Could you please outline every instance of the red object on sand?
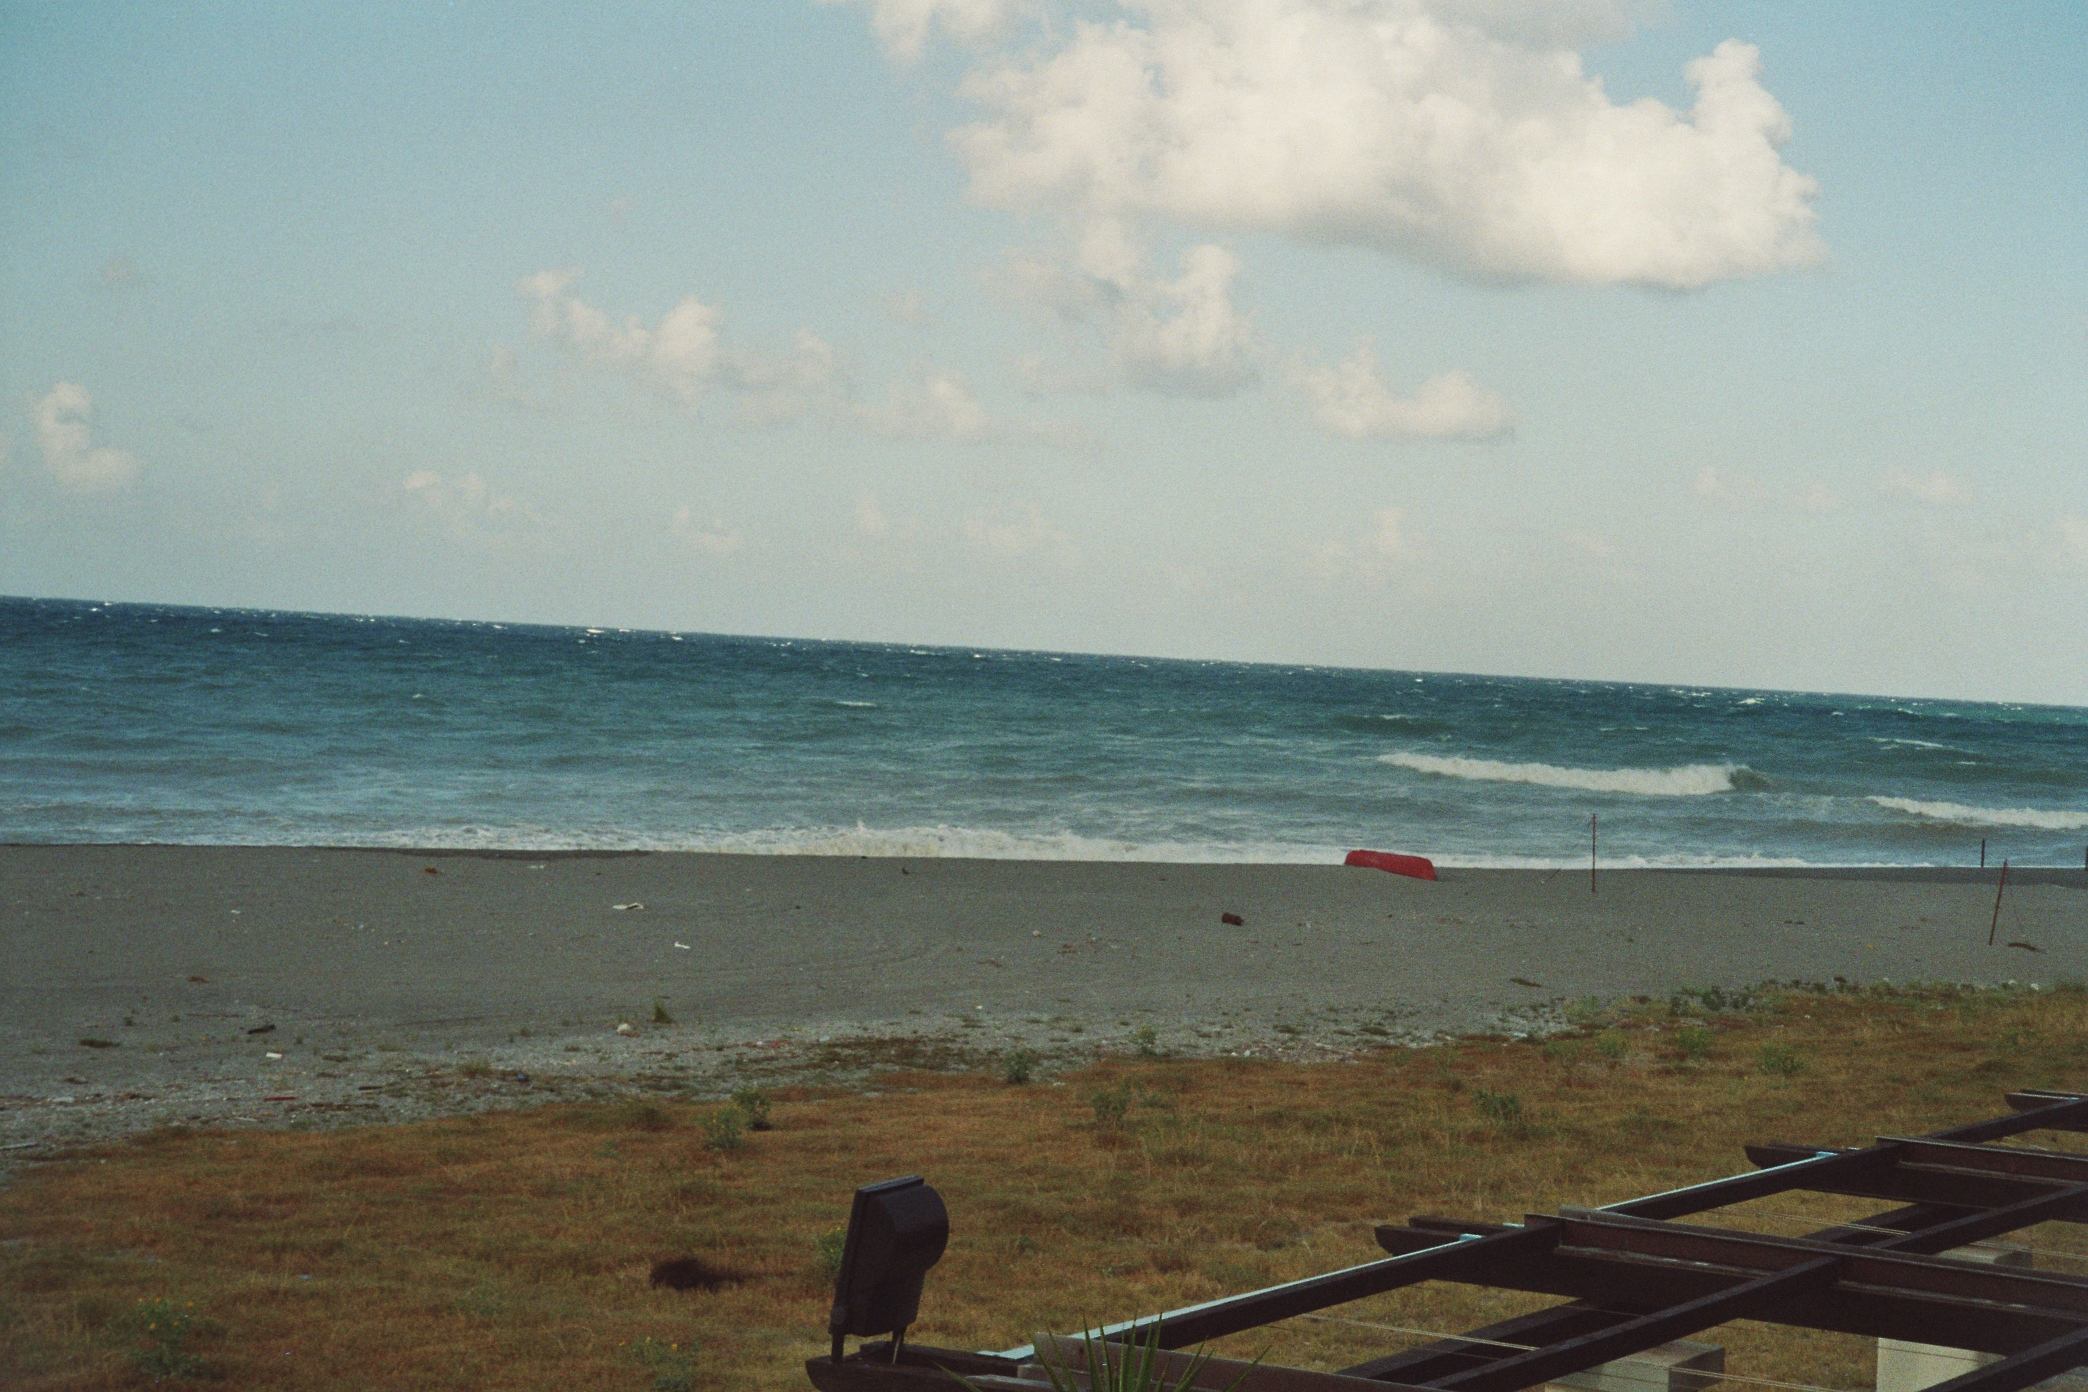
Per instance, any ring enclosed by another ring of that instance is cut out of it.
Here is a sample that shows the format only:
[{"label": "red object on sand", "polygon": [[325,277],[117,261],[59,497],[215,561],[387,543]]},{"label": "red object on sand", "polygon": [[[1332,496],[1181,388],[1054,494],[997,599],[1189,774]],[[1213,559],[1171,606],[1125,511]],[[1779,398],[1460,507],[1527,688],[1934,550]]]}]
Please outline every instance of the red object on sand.
[{"label": "red object on sand", "polygon": [[1430,881],[1437,879],[1434,864],[1424,857],[1360,849],[1348,852],[1344,862],[1345,866],[1371,868]]}]

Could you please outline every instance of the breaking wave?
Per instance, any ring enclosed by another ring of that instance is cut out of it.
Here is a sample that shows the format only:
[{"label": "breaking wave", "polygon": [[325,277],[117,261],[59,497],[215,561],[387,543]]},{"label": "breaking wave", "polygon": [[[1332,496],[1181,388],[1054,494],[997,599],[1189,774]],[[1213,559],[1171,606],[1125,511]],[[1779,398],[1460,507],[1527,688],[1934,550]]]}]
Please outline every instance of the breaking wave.
[{"label": "breaking wave", "polygon": [[1516,764],[1461,757],[1398,752],[1379,756],[1380,762],[1426,774],[1480,781],[1511,782],[1566,789],[1647,796],[1699,796],[1733,791],[1737,788],[1765,786],[1766,781],[1742,764],[1701,764],[1662,769],[1581,769],[1537,763]]},{"label": "breaking wave", "polygon": [[1984,808],[1949,802],[1929,802],[1897,797],[1870,796],[1869,801],[1884,808],[1934,820],[1969,826],[2002,827],[2021,827],[2052,831],[2088,830],[2088,812],[2073,812],[2024,808]]}]

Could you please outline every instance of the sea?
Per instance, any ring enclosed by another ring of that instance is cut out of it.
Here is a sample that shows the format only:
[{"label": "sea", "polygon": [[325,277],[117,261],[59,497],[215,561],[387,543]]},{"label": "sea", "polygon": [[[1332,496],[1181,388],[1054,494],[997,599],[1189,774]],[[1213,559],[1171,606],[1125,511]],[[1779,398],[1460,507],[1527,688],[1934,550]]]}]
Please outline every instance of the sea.
[{"label": "sea", "polygon": [[1420,853],[1448,866],[1559,867],[1614,867],[1812,866],[2083,865],[2088,849],[2088,708],[1641,684],[136,604],[0,597],[0,841],[555,849],[638,848],[752,853],[1180,862],[1335,863],[1353,847]]}]

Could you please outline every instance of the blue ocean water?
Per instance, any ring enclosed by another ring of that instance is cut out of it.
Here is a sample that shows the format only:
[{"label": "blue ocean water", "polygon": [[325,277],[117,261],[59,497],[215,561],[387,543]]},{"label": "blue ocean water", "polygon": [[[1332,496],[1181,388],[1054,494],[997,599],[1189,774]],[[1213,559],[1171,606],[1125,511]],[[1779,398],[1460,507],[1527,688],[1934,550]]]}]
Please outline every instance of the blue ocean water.
[{"label": "blue ocean water", "polygon": [[1970,864],[1986,837],[1990,861],[2079,866],[2088,837],[2088,709],[1751,691],[61,601],[0,599],[0,841],[709,849],[756,852],[1208,861],[1332,861],[1357,845],[1418,852],[1452,865],[1585,865],[1590,815],[1597,815],[1605,865]]}]

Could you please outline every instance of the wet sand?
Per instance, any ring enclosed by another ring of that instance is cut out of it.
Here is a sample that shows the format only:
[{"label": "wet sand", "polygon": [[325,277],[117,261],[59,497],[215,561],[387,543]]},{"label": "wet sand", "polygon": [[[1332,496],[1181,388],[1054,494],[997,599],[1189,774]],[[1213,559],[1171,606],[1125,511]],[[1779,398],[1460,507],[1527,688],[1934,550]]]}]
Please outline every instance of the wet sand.
[{"label": "wet sand", "polygon": [[[0,1145],[34,1155],[58,1138],[188,1122],[369,1119],[519,1102],[636,1078],[702,1091],[746,1076],[849,1067],[907,1050],[881,1041],[911,1037],[954,1059],[1022,1045],[1070,1061],[1130,1046],[1140,1028],[1171,1053],[1272,1052],[1311,1058],[1445,1032],[1542,1029],[1567,1001],[1779,980],[2049,982],[2088,976],[2088,877],[2079,870],[2012,870],[1995,947],[1987,946],[1997,871],[1605,871],[1591,894],[1586,871],[1445,870],[1435,884],[1345,867],[912,860],[656,853],[496,853],[284,848],[0,846]],[[675,1023],[650,1023],[657,998]],[[487,1076],[458,1079],[467,1059]]]}]

